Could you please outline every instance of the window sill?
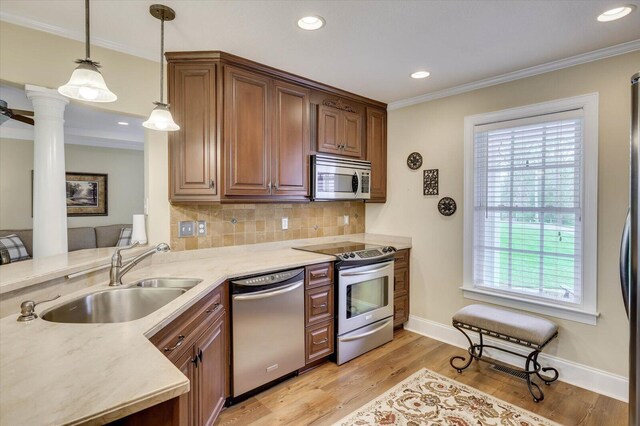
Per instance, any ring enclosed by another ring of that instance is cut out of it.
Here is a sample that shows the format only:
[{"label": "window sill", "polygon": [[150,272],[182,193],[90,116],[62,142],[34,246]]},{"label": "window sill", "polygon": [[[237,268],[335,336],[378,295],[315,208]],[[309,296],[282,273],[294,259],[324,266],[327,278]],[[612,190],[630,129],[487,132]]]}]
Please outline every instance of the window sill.
[{"label": "window sill", "polygon": [[592,312],[574,308],[537,301],[520,298],[516,296],[501,294],[475,288],[459,287],[463,292],[465,298],[499,305],[563,319],[591,325],[597,325],[597,319],[601,314],[598,312]]}]

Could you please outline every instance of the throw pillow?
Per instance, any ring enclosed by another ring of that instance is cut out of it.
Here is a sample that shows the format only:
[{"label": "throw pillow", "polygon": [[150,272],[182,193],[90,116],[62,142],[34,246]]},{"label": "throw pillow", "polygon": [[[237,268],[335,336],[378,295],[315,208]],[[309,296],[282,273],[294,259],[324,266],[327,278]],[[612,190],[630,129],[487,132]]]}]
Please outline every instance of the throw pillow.
[{"label": "throw pillow", "polygon": [[121,231],[118,241],[116,245],[118,247],[129,246],[131,243],[132,228],[126,227],[128,228],[122,228]]},{"label": "throw pillow", "polygon": [[11,234],[0,238],[0,257],[2,264],[14,262],[22,260],[30,259],[24,244],[16,234]]}]

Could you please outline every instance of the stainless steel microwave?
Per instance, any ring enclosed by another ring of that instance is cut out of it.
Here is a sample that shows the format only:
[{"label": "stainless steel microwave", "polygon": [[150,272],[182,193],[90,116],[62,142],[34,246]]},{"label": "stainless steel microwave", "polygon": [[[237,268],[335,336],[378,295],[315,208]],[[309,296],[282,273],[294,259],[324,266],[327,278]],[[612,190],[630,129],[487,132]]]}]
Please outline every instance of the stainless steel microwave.
[{"label": "stainless steel microwave", "polygon": [[317,154],[311,156],[312,196],[312,200],[345,200],[370,199],[370,185],[371,163],[367,161],[343,158]]}]

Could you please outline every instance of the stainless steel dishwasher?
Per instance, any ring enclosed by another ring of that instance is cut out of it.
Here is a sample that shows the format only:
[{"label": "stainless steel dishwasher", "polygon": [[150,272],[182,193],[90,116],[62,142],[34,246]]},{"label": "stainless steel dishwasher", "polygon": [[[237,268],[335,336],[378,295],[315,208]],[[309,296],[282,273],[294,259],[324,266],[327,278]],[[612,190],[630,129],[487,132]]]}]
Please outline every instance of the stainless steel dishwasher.
[{"label": "stainless steel dishwasher", "polygon": [[296,269],[258,276],[248,277],[231,281],[232,305],[233,396],[236,397],[304,367],[305,359],[304,310],[304,269]]}]

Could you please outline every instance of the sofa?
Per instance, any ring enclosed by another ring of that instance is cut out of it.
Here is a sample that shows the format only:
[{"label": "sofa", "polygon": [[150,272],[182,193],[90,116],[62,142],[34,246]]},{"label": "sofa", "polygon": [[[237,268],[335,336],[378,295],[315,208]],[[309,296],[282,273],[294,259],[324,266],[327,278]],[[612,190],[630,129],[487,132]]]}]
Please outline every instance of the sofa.
[{"label": "sofa", "polygon": [[[114,225],[91,227],[68,228],[68,252],[92,248],[115,247],[119,239],[122,228],[131,228],[132,224],[118,224]],[[29,229],[9,229],[7,230],[0,230],[0,237],[15,234],[21,239],[29,255],[33,257],[33,230]]]}]

